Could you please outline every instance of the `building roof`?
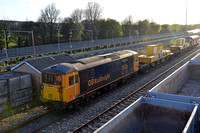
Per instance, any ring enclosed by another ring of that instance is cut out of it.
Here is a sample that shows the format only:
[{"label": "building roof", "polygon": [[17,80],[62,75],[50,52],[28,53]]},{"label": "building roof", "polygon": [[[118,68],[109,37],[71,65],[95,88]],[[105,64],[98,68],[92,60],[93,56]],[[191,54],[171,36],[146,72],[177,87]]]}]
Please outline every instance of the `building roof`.
[{"label": "building roof", "polygon": [[19,67],[23,64],[25,63],[26,64],[39,73],[40,73],[40,71],[50,66],[61,63],[73,62],[75,59],[68,54],[61,54],[57,55],[47,56],[35,58],[26,60],[20,63],[11,69],[12,70],[13,70]]}]

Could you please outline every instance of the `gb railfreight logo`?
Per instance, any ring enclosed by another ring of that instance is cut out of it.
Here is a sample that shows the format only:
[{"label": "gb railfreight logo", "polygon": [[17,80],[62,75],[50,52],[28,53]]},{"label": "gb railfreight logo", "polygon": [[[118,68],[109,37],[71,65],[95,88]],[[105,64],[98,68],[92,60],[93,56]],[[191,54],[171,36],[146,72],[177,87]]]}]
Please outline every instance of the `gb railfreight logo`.
[{"label": "gb railfreight logo", "polygon": [[110,74],[106,74],[108,75],[97,77],[99,78],[95,78],[88,81],[88,86],[91,86],[98,83],[103,81],[107,81],[110,77]]}]

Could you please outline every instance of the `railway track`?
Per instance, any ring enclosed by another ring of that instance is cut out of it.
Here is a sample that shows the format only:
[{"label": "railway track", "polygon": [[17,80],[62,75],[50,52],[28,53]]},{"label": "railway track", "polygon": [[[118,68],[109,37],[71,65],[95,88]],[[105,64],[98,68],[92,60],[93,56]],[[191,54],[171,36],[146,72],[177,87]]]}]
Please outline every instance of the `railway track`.
[{"label": "railway track", "polygon": [[81,126],[75,130],[74,129],[73,133],[84,132],[93,132],[111,119],[127,107],[137,99],[141,96],[146,96],[147,94],[146,92],[149,90],[158,83],[166,77],[166,75],[168,75],[170,74],[179,67],[181,66],[193,57],[198,53],[200,52],[200,50],[198,50],[196,51],[187,57],[185,58],[180,62],[176,64],[170,68],[153,79],[141,87],[136,90],[126,97],[119,101],[114,105],[109,108],[97,116]]},{"label": "railway track", "polygon": [[[73,131],[74,132],[92,132],[94,131],[112,118],[120,112],[127,107],[137,99],[141,96],[145,96],[147,91],[148,90],[154,86],[164,78],[166,74],[170,74],[171,72],[172,71],[183,64],[191,58],[197,53],[200,51],[200,50],[198,50],[191,55],[175,65],[163,73],[158,76],[154,79],[144,85],[138,89],[136,90],[131,94],[119,101],[114,105],[86,123],[80,127]],[[43,123],[43,125],[34,129],[34,128],[29,132],[36,132],[40,131],[49,126],[61,120],[66,117],[73,112],[70,113],[64,113],[56,118],[52,120],[49,122]],[[7,132],[12,132],[21,127],[25,126],[34,121],[38,119],[40,119],[41,116],[37,117],[39,118],[35,118],[29,121],[25,122],[24,123],[6,131]],[[96,100],[104,96],[104,94],[96,99],[95,100]],[[95,101],[93,100],[86,105],[83,106],[86,106],[92,102],[94,102]],[[115,89],[111,91],[111,92],[115,90]]]},{"label": "railway track", "polygon": [[10,128],[3,131],[5,133],[11,133],[18,129],[19,128],[20,128],[27,125],[32,122],[42,117],[44,117],[49,114],[53,112],[55,110],[53,109],[49,109],[45,114],[36,116],[31,118],[31,119],[28,120],[23,122],[24,123],[20,123]]}]

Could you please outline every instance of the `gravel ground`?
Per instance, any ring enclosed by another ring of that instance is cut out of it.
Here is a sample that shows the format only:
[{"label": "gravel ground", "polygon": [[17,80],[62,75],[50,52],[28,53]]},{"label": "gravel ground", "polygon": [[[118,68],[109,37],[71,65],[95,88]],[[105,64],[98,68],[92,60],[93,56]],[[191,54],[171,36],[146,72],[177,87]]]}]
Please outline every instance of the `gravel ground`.
[{"label": "gravel ground", "polygon": [[0,132],[1,132],[17,125],[24,122],[25,121],[29,120],[39,115],[41,115],[45,114],[47,110],[46,111],[46,107],[40,106],[36,107],[35,107],[25,112],[17,114],[13,116],[7,118],[0,121]]},{"label": "gravel ground", "polygon": [[79,127],[83,124],[108,108],[112,105],[116,103],[138,88],[146,83],[175,64],[180,61],[187,56],[197,50],[191,50],[191,51],[184,55],[175,59],[175,60],[165,63],[166,65],[162,67],[157,68],[148,73],[138,80],[136,80],[129,84],[124,86],[117,90],[112,93],[110,93],[104,97],[96,101],[88,106],[83,108],[75,113],[56,123],[44,129],[39,132],[57,133],[61,133],[73,131],[74,129]]}]

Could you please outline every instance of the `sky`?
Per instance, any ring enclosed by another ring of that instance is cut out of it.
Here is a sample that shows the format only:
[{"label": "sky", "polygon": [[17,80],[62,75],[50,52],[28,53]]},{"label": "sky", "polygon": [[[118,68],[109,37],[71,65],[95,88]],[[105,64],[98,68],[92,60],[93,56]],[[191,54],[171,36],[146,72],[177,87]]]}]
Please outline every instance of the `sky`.
[{"label": "sky", "polygon": [[148,19],[155,22],[159,24],[185,24],[186,18],[186,5],[187,1],[188,1],[187,16],[187,24],[200,24],[200,18],[199,14],[200,10],[199,6],[200,4],[200,0],[93,0],[92,1],[86,0],[1,0],[0,5],[0,20],[5,20],[28,21],[36,21],[40,15],[41,9],[44,9],[47,5],[51,3],[55,3],[58,10],[60,10],[60,17],[64,18],[70,16],[72,12],[76,9],[85,9],[88,2],[94,2],[99,3],[102,8],[103,8],[102,17],[106,19],[109,18],[114,19],[121,22],[130,15],[133,17],[133,21],[136,22],[140,20]]}]

